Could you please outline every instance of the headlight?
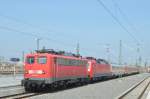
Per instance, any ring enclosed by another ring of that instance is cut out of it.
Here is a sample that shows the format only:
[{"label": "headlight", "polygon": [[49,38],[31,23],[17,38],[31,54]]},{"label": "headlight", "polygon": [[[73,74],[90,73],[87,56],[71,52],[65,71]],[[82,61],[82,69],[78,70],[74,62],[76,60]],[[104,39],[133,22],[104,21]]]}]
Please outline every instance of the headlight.
[{"label": "headlight", "polygon": [[46,73],[42,70],[29,70],[29,74],[44,74]]}]

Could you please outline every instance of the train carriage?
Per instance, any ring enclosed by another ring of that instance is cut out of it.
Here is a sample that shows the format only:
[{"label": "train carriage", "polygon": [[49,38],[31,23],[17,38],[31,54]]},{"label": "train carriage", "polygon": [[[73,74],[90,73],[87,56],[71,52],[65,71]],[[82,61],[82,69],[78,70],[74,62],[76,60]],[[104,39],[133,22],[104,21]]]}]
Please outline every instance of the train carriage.
[{"label": "train carriage", "polygon": [[125,73],[126,75],[135,74],[139,72],[139,68],[134,66],[125,66],[124,69],[125,69]]},{"label": "train carriage", "polygon": [[112,66],[112,72],[113,76],[121,77],[122,76],[130,75],[139,73],[139,68],[135,66],[119,65],[117,64],[111,64]]}]

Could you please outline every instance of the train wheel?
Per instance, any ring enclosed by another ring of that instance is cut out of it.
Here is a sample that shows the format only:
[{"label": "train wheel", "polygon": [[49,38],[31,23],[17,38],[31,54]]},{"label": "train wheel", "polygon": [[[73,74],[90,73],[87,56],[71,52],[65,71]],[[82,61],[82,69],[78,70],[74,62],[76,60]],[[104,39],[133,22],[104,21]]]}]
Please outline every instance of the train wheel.
[{"label": "train wheel", "polygon": [[31,92],[32,91],[30,86],[28,85],[30,84],[26,84],[24,87],[25,91],[27,92]]}]

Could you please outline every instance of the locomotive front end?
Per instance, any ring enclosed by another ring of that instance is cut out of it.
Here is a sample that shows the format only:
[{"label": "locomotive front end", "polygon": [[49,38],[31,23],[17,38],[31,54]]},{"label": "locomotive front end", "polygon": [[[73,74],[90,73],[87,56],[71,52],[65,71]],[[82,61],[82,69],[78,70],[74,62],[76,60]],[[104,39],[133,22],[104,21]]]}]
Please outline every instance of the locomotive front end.
[{"label": "locomotive front end", "polygon": [[51,65],[50,55],[46,54],[30,54],[26,56],[26,59],[24,69],[24,79],[22,80],[22,84],[25,88],[26,91],[32,91],[41,89],[45,87],[46,85],[51,83],[51,72],[50,65],[51,67],[50,63]]}]

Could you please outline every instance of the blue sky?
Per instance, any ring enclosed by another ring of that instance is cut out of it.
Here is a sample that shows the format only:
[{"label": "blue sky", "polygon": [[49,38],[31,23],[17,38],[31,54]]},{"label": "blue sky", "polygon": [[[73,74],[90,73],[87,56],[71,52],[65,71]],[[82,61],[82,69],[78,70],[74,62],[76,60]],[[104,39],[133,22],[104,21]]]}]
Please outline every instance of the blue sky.
[{"label": "blue sky", "polygon": [[[36,49],[36,37],[29,35],[30,33],[36,35],[40,37],[44,37],[40,42],[40,47],[46,46],[46,48],[50,48],[64,50],[74,52],[78,41],[80,44],[80,53],[84,56],[92,56],[96,57],[107,58],[106,45],[109,44],[110,46],[110,59],[115,62],[119,61],[118,60],[119,46],[119,40],[122,40],[123,44],[122,53],[123,58],[123,62],[135,63],[136,57],[138,56],[136,51],[137,47],[137,42],[126,32],[122,29],[118,23],[116,23],[110,15],[104,9],[98,2],[97,0],[1,0],[0,3],[0,51],[0,56],[3,56],[7,58],[14,57],[21,57],[22,51],[26,51],[24,52],[27,53]],[[149,50],[150,50],[149,44],[150,40],[149,38],[150,34],[149,35],[150,27],[149,29],[150,23],[149,19],[150,17],[149,8],[150,0],[102,0],[104,3],[111,11],[120,21],[134,36],[140,43],[140,47],[141,49],[140,54],[143,60],[150,59],[149,54],[150,54]],[[126,16],[125,20],[115,5],[116,2],[117,4]],[[127,20],[134,25],[134,29],[128,24]],[[16,32],[20,30],[22,32]],[[44,38],[50,38],[48,40]]]}]

